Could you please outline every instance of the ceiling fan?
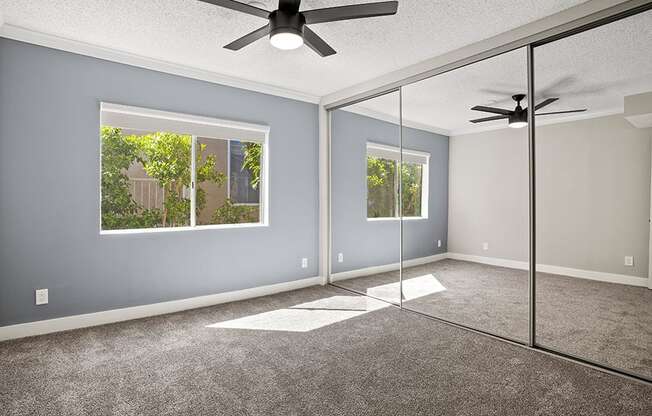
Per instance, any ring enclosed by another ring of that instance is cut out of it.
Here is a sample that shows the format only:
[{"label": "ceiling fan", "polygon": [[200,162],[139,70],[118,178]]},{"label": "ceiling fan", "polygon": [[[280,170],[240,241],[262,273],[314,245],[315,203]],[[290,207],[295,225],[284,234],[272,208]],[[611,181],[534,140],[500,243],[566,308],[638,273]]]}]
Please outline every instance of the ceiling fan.
[{"label": "ceiling fan", "polygon": [[270,43],[277,48],[285,50],[295,49],[305,44],[322,57],[333,55],[337,52],[306,25],[343,20],[364,18],[397,14],[398,1],[387,1],[299,11],[301,0],[279,0],[278,9],[271,12],[255,6],[232,0],[199,0],[204,2],[266,19],[268,23],[248,34],[223,47],[232,50],[238,50],[265,36],[270,35]]},{"label": "ceiling fan", "polygon": [[[524,94],[517,94],[512,96],[512,98],[517,104],[514,110],[508,110],[499,108],[483,106],[475,106],[470,109],[473,110],[499,114],[498,116],[488,117],[470,120],[473,123],[478,123],[502,119],[508,119],[508,126],[514,128],[521,128],[527,126],[527,108],[522,108],[520,102],[527,96]],[[575,113],[587,111],[587,109],[579,109],[575,110],[571,110],[540,113],[535,113],[536,116],[547,115],[571,113]],[[534,111],[538,110],[558,100],[560,98],[549,98],[534,106]]]}]

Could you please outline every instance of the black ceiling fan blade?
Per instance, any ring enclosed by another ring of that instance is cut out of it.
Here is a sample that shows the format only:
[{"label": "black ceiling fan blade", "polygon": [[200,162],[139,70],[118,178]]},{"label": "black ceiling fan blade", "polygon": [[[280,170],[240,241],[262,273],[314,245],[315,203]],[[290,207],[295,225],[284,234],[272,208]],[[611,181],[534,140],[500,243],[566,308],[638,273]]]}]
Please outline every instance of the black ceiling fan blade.
[{"label": "black ceiling fan blade", "polygon": [[330,46],[320,37],[314,32],[306,26],[304,26],[304,43],[321,56],[324,57],[332,55],[337,52]]},{"label": "black ceiling fan blade", "polygon": [[498,114],[505,115],[507,116],[512,114],[513,112],[514,111],[499,108],[483,106],[475,106],[471,108],[471,110],[480,111]]},{"label": "black ceiling fan blade", "polygon": [[279,0],[278,5],[278,9],[281,10],[293,13],[295,13],[299,11],[301,0]]},{"label": "black ceiling fan blade", "polygon": [[477,118],[473,120],[468,120],[472,123],[482,123],[486,121],[503,120],[501,119],[509,118],[509,116],[495,116],[491,117]]},{"label": "black ceiling fan blade", "polygon": [[326,8],[303,11],[302,13],[305,19],[306,24],[312,24],[336,21],[354,19],[382,16],[397,14],[398,5],[398,1],[384,1],[378,2]]},{"label": "black ceiling fan blade", "polygon": [[501,115],[499,116],[495,116],[477,119],[469,120],[469,121],[473,123],[477,123],[489,121],[504,119],[506,119],[510,116],[505,115]]},{"label": "black ceiling fan blade", "polygon": [[535,110],[535,111],[548,105],[551,104],[559,99],[560,98],[549,98],[534,106]]},{"label": "black ceiling fan blade", "polygon": [[270,12],[266,10],[255,7],[247,4],[232,0],[200,0],[200,1],[233,10],[267,19],[269,16]]},{"label": "black ceiling fan blade", "polygon": [[570,113],[575,113],[584,112],[588,110],[586,109],[579,109],[577,110],[571,110],[561,111],[542,113],[535,113],[536,116],[545,115],[563,114]]},{"label": "black ceiling fan blade", "polygon": [[224,46],[224,48],[232,50],[238,50],[269,34],[270,32],[270,28],[269,24],[268,24]]}]

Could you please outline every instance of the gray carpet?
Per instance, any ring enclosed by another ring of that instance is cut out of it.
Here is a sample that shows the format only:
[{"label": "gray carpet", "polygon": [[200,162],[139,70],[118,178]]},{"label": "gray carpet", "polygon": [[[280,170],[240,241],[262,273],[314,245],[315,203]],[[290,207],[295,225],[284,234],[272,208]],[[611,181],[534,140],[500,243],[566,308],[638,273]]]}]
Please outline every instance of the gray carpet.
[{"label": "gray carpet", "polygon": [[439,323],[332,287],[316,287],[282,294],[159,317],[0,343],[0,415],[447,415],[652,415],[652,386],[620,378],[567,361]]},{"label": "gray carpet", "polygon": [[[541,273],[537,273],[537,337],[540,344],[558,350],[652,378],[652,290],[644,288]],[[427,289],[403,303],[404,307],[517,340],[528,341],[528,282],[527,271],[448,259],[404,270],[404,285],[412,279],[429,275],[443,286],[445,290],[423,296]],[[337,282],[341,286],[363,292],[398,280],[398,271]],[[385,297],[393,301],[398,301],[398,287],[392,287]]]}]

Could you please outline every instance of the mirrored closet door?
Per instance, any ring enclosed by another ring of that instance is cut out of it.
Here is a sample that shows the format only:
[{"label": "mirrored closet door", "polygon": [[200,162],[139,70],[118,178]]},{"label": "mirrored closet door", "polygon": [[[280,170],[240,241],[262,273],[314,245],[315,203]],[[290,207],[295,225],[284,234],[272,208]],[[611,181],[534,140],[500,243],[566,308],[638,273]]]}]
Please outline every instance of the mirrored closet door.
[{"label": "mirrored closet door", "polygon": [[538,345],[582,359],[652,379],[652,292],[649,288],[650,219],[650,188],[652,124],[652,10],[534,48],[536,100],[539,105],[535,118],[536,162],[536,340]]},{"label": "mirrored closet door", "polygon": [[650,268],[652,235],[650,231],[652,174],[652,11],[648,10],[622,18],[622,14],[519,48],[416,81],[404,80],[402,86],[385,94],[330,111],[331,284],[443,321],[647,380],[652,381],[652,282]]},{"label": "mirrored closet door", "polygon": [[399,204],[400,135],[400,91],[393,92],[330,112],[331,156],[331,270],[330,281],[334,285],[398,305],[400,304],[400,208]]},{"label": "mirrored closet door", "polygon": [[403,180],[402,184],[403,218],[403,307],[437,318],[521,342],[528,341],[528,133],[521,120],[511,114],[527,104],[523,101],[527,90],[526,52],[524,48],[497,56],[403,87]]}]

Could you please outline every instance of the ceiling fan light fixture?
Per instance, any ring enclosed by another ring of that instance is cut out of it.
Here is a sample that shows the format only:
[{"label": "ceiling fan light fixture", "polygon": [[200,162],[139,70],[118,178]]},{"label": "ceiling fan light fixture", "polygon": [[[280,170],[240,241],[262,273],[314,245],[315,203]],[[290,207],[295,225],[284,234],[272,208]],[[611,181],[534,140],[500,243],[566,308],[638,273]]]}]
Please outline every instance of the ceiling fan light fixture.
[{"label": "ceiling fan light fixture", "polygon": [[282,50],[292,50],[301,47],[304,43],[303,35],[304,31],[305,20],[301,14],[295,13],[290,13],[283,10],[278,10],[271,13],[269,18],[270,22],[270,43],[275,47]]},{"label": "ceiling fan light fixture", "polygon": [[513,128],[522,128],[527,126],[527,111],[521,109],[519,105],[513,114],[508,117],[508,127]]},{"label": "ceiling fan light fixture", "polygon": [[303,38],[301,35],[291,32],[278,32],[270,35],[270,43],[275,47],[282,50],[291,50],[296,49],[300,47],[304,44]]},{"label": "ceiling fan light fixture", "polygon": [[511,128],[522,128],[527,126],[527,122],[518,121],[516,122],[511,122],[507,125]]}]

